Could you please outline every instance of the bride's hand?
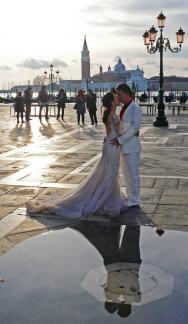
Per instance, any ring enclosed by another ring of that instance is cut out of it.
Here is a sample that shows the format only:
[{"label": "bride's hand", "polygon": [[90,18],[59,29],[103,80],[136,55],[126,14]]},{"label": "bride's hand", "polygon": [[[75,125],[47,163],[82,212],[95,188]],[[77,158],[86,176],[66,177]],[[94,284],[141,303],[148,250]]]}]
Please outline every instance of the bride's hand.
[{"label": "bride's hand", "polygon": [[116,146],[117,147],[120,145],[117,139],[118,138],[113,138],[115,139],[112,139],[110,143],[111,143],[112,146]]}]

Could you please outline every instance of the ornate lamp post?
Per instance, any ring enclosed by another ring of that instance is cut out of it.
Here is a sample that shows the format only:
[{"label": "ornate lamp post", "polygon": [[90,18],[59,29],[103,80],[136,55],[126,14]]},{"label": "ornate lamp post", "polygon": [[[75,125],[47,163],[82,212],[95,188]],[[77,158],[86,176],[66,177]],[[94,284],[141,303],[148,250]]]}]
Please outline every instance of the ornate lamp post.
[{"label": "ornate lamp post", "polygon": [[[144,40],[144,44],[146,45],[148,53],[153,54],[159,51],[160,55],[160,64],[159,95],[159,101],[157,109],[158,109],[158,116],[157,116],[155,121],[154,121],[153,125],[157,127],[168,127],[168,122],[165,115],[164,93],[164,89],[163,84],[164,86],[163,65],[163,54],[165,49],[165,51],[169,50],[173,53],[177,53],[181,50],[184,39],[185,32],[183,31],[181,27],[180,28],[176,34],[177,39],[178,47],[172,48],[169,39],[165,37],[163,37],[163,29],[165,26],[165,21],[166,17],[164,16],[162,12],[161,12],[157,18],[158,20],[158,26],[160,29],[160,35],[156,41],[157,31],[153,25],[150,30],[145,32],[143,36]],[[155,41],[157,43],[154,45]]]},{"label": "ornate lamp post", "polygon": [[54,68],[52,64],[50,66],[50,71],[49,76],[46,70],[44,73],[45,79],[45,80],[49,80],[50,84],[50,94],[53,95],[53,84],[55,80],[56,82],[59,78],[59,71],[57,70],[54,75],[53,71],[53,67]]}]

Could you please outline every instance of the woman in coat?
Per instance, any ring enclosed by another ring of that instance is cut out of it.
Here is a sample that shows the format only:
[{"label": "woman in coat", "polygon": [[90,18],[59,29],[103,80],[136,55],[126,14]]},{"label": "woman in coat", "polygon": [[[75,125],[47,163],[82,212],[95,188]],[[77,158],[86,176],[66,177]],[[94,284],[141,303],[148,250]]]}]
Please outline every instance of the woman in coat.
[{"label": "woman in coat", "polygon": [[21,121],[23,124],[24,122],[23,118],[24,108],[24,96],[23,98],[22,93],[23,92],[19,91],[15,99],[15,104],[14,108],[16,113],[17,113],[17,123],[21,122],[19,120],[19,116],[21,115]]},{"label": "woman in coat", "polygon": [[86,112],[86,102],[84,94],[84,91],[83,90],[79,90],[75,100],[75,108],[77,111],[77,117],[78,125],[80,125],[80,117],[82,117],[82,124],[85,125],[85,116],[84,116]]},{"label": "woman in coat", "polygon": [[66,93],[63,88],[61,89],[60,90],[57,96],[58,107],[57,120],[60,118],[60,110],[61,112],[61,117],[63,121],[64,119],[64,113],[65,105],[67,98]]}]

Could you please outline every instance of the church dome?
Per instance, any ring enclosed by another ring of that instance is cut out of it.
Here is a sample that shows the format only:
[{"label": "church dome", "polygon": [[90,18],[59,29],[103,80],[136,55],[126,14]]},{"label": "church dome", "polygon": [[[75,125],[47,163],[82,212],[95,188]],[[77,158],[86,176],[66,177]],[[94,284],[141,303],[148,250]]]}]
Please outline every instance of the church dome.
[{"label": "church dome", "polygon": [[114,68],[114,72],[120,73],[124,73],[126,70],[125,65],[121,62],[121,58],[119,58],[118,62],[115,66]]}]

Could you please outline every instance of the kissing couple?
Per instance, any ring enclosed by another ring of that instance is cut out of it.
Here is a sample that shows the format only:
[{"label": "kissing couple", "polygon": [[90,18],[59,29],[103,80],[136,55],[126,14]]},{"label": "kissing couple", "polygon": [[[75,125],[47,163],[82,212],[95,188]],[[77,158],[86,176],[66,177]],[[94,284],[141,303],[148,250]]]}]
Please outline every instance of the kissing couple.
[{"label": "kissing couple", "polygon": [[[126,84],[121,84],[116,88],[116,93],[112,92],[108,92],[103,96],[102,101],[103,111],[102,120],[105,126],[106,136],[102,148],[102,157],[90,173],[86,180],[81,183],[75,190],[66,195],[58,194],[53,195],[42,201],[34,199],[27,203],[27,210],[28,214],[35,217],[47,215],[53,217],[72,219],[80,219],[87,218],[92,215],[105,216],[110,218],[114,218],[120,215],[120,213],[130,207],[139,206],[140,202],[140,179],[139,168],[141,148],[139,136],[139,131],[142,117],[142,113],[141,109],[134,100],[134,95],[130,87]],[[126,188],[125,194],[120,187],[119,176],[120,158],[121,160],[121,166]],[[116,109],[119,104],[123,105],[120,116],[116,113]]]}]

